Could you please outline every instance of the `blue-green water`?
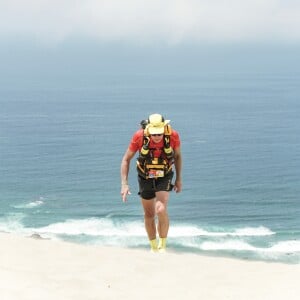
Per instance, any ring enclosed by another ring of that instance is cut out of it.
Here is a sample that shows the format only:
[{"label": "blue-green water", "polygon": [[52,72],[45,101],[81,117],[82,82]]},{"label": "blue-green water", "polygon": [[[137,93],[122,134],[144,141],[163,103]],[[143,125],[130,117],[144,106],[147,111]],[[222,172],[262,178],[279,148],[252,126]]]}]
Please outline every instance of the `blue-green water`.
[{"label": "blue-green water", "polygon": [[131,166],[130,181],[132,194],[126,204],[121,202],[119,171],[121,158],[128,145],[131,136],[138,127],[140,120],[155,112],[162,113],[180,133],[184,163],[183,168],[183,192],[179,194],[172,193],[169,208],[171,223],[169,235],[169,248],[177,251],[296,263],[300,263],[300,206],[299,202],[300,156],[300,101],[300,74],[290,73],[279,74],[263,73],[213,73],[181,75],[168,74],[103,76],[94,84],[44,86],[34,85],[21,88],[0,87],[0,230],[28,235],[38,233],[44,237],[57,238],[81,243],[146,248],[148,244],[143,225],[143,216],[138,196],[134,161]]}]

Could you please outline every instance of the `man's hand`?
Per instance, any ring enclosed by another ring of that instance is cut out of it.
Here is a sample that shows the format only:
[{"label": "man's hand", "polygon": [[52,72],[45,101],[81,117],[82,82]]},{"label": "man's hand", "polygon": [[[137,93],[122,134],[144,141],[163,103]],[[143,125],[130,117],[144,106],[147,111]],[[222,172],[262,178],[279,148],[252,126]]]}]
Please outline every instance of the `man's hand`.
[{"label": "man's hand", "polygon": [[177,193],[180,193],[182,189],[182,181],[180,180],[176,180],[174,186],[173,190]]},{"label": "man's hand", "polygon": [[131,193],[129,187],[129,185],[127,184],[122,184],[121,189],[121,194],[122,200],[123,202],[127,202],[127,195],[130,195]]}]

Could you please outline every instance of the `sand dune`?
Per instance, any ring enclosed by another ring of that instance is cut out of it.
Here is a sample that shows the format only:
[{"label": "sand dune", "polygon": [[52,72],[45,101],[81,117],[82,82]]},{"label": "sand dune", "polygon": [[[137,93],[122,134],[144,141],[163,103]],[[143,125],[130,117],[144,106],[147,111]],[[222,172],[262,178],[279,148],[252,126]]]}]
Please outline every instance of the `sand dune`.
[{"label": "sand dune", "polygon": [[224,258],[219,258],[190,254],[181,254],[169,252],[164,254],[154,254],[144,250],[123,249],[80,245],[63,242],[22,237],[12,234],[0,233],[1,246],[0,265],[0,297],[4,300],[49,300],[80,300],[101,299],[105,300],[116,299],[173,299],[183,299],[188,300],[197,299],[212,300],[216,299],[253,300],[300,299],[300,265],[290,265],[275,263],[253,262]]}]

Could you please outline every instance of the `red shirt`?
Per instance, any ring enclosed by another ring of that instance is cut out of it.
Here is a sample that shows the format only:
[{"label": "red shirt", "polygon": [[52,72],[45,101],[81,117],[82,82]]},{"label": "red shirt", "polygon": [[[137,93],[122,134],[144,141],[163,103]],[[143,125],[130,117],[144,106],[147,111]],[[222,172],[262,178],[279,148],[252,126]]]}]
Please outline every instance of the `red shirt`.
[{"label": "red shirt", "polygon": [[[132,138],[129,145],[129,150],[133,152],[135,152],[140,151],[143,145],[144,130],[142,129],[141,129],[136,132],[135,133]],[[155,149],[154,152],[154,157],[159,157],[162,149],[164,148],[164,141],[163,137],[162,140],[158,143],[154,143],[150,135],[150,139],[149,148],[151,149]],[[173,129],[172,130],[170,138],[170,146],[175,150],[180,147],[180,138],[178,132]]]}]

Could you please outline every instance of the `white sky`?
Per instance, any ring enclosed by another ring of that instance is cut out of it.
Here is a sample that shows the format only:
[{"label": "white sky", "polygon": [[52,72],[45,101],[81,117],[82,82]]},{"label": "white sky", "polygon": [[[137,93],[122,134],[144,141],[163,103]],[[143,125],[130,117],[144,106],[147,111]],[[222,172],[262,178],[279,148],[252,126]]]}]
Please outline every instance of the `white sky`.
[{"label": "white sky", "polygon": [[113,41],[126,41],[136,43],[154,43],[171,44],[213,42],[267,42],[300,43],[300,0],[294,0],[0,0],[0,39],[28,38],[38,40],[44,43],[59,43],[69,38],[87,38],[106,42]]}]

